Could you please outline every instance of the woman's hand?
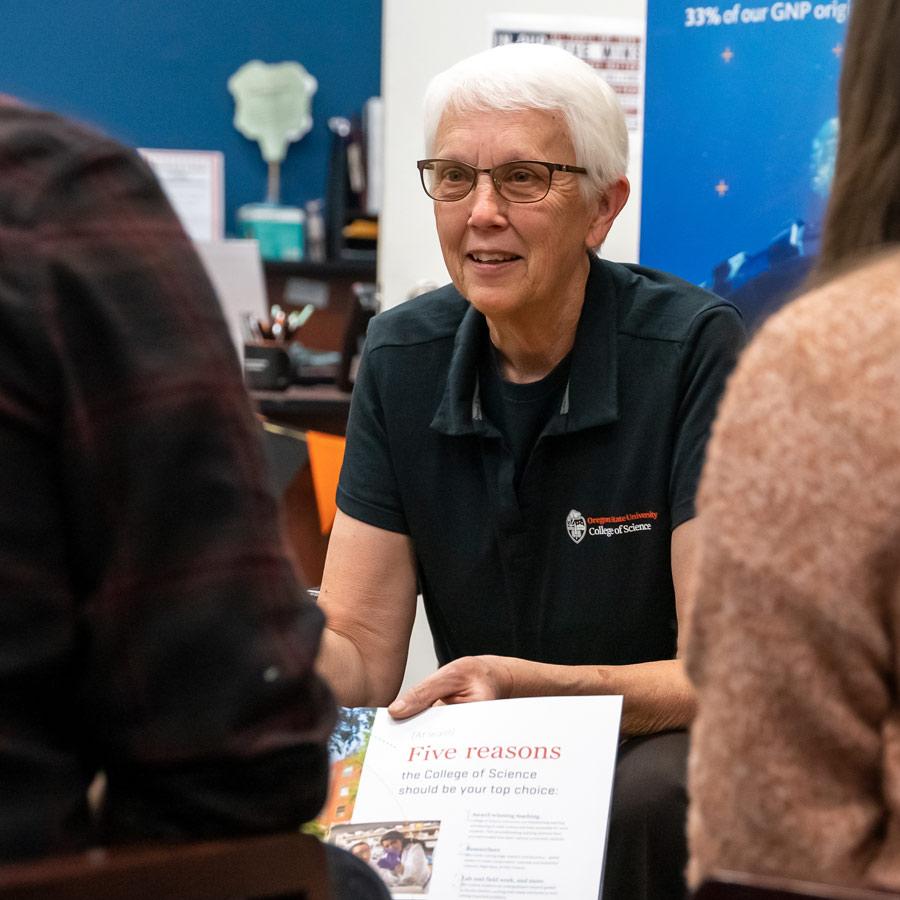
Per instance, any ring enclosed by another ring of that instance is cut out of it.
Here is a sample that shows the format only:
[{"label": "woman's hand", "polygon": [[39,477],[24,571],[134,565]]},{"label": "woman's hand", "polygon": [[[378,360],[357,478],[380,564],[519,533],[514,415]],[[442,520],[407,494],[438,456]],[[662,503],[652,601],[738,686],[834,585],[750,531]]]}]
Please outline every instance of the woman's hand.
[{"label": "woman's hand", "polygon": [[388,708],[391,715],[397,719],[407,718],[435,704],[453,704],[484,700],[503,699],[512,696],[513,686],[512,668],[516,660],[506,657],[484,655],[460,658],[447,664],[398,697]]}]

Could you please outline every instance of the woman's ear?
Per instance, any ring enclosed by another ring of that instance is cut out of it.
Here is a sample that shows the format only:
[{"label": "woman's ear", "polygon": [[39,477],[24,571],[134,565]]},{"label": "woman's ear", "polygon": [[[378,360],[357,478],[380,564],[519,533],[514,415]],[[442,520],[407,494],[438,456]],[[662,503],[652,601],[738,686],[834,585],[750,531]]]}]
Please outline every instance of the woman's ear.
[{"label": "woman's ear", "polygon": [[615,220],[627,201],[630,194],[630,185],[627,177],[623,176],[606,186],[596,201],[596,213],[590,224],[586,240],[587,247],[592,250],[600,247],[605,239]]}]

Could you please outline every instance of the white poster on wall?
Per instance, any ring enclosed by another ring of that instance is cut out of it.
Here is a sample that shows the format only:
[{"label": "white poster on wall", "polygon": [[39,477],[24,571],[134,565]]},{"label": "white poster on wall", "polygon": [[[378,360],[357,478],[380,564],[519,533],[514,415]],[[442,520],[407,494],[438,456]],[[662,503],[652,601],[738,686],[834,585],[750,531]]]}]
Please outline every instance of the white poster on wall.
[{"label": "white poster on wall", "polygon": [[207,241],[220,240],[224,237],[224,155],[218,151],[183,150],[138,148],[138,151],[150,166],[189,236],[195,241]]},{"label": "white poster on wall", "polygon": [[491,16],[489,20],[491,45],[496,46],[508,43],[521,42],[548,44],[562,47],[590,65],[614,88],[624,112],[629,132],[640,134],[643,120],[645,38],[643,18],[623,19],[504,14]]}]

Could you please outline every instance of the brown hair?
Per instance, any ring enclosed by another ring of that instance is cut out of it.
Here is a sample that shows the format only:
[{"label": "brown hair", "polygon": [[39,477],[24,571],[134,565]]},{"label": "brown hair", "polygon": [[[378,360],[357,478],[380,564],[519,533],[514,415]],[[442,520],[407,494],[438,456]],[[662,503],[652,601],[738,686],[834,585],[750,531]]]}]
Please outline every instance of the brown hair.
[{"label": "brown hair", "polygon": [[854,0],[846,41],[839,93],[840,131],[834,178],[824,223],[821,250],[813,280],[817,281],[845,267],[849,262],[885,244],[900,241],[900,3],[889,0]]}]

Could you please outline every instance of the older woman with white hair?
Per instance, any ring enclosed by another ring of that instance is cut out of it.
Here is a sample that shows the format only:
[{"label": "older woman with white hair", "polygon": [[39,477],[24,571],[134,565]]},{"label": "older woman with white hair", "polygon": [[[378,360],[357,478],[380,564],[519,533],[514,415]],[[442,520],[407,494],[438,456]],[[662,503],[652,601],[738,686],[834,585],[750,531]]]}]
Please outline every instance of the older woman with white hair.
[{"label": "older woman with white hair", "polygon": [[[693,500],[707,434],[723,384],[744,336],[737,310],[712,295],[662,273],[603,261],[596,254],[628,197],[626,127],[613,91],[589,66],[559,48],[520,44],[495,48],[463,61],[434,79],[426,93],[426,157],[417,163],[424,191],[432,199],[438,236],[452,284],[393,308],[372,320],[352,405],[336,515],[320,597],[329,622],[319,664],[344,705],[385,705],[401,718],[436,703],[536,695],[623,694],[623,738],[617,771],[604,892],[615,899],[682,897],[685,731],[693,712],[693,696],[677,655],[678,624],[690,599],[694,555]],[[423,595],[441,669],[398,698],[419,589]]]}]

